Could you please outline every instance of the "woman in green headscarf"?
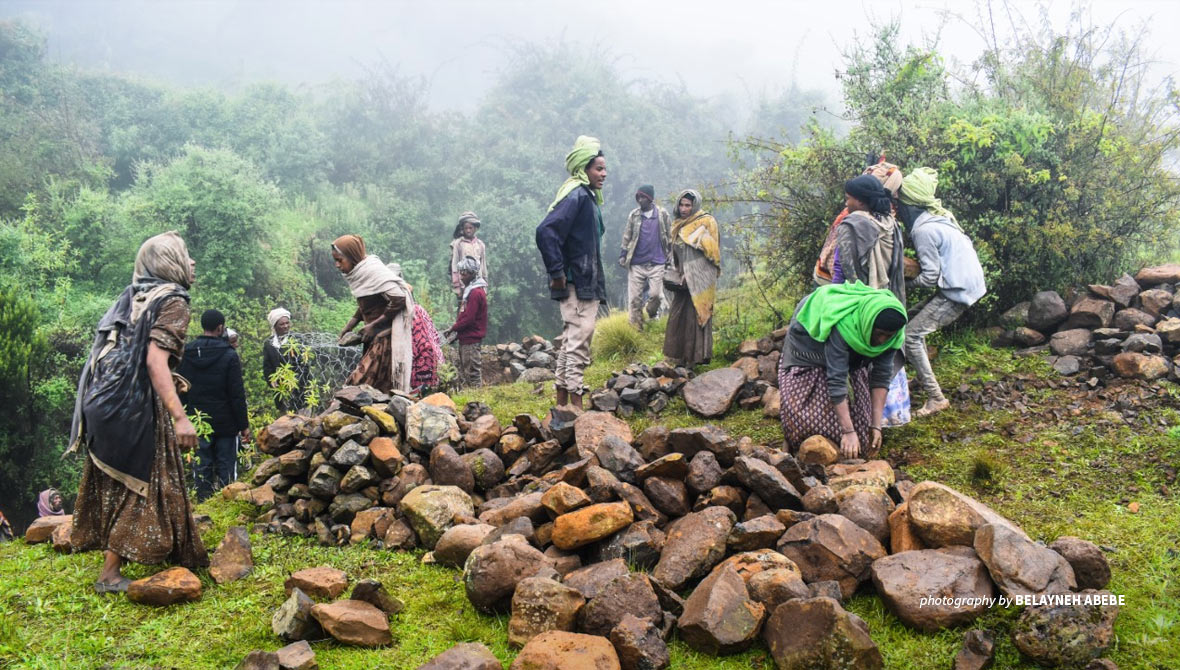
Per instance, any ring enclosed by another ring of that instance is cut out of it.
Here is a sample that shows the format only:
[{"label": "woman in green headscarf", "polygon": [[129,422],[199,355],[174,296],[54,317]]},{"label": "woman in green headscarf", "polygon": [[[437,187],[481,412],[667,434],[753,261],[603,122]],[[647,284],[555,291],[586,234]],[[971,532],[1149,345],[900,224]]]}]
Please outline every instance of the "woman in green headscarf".
[{"label": "woman in green headscarf", "polygon": [[905,307],[889,289],[874,289],[857,282],[822,286],[801,301],[789,326],[779,367],[780,410],[785,439],[790,449],[795,450],[808,437],[821,434],[839,445],[844,459],[875,456],[881,445],[884,405],[893,371],[895,354],[904,343]]}]

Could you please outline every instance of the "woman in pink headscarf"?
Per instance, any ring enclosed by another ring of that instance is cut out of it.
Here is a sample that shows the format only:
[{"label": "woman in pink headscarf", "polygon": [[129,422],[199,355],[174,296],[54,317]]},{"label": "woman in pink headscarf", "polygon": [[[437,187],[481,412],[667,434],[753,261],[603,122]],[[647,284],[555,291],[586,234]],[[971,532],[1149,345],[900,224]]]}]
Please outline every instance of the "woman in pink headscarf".
[{"label": "woman in pink headscarf", "polygon": [[50,488],[41,492],[38,497],[37,505],[38,517],[64,515],[65,514],[62,497],[56,489]]}]

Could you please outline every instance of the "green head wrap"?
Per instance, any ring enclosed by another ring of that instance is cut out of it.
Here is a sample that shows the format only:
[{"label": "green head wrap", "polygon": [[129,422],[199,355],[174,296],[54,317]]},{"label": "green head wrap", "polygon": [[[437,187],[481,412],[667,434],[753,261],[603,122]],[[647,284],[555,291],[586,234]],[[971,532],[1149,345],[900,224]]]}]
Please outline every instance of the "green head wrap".
[{"label": "green head wrap", "polygon": [[[589,180],[585,170],[589,162],[601,152],[601,144],[598,139],[587,136],[579,136],[575,142],[573,149],[568,153],[565,159],[566,168],[571,176],[562,185],[558,190],[555,199],[546,211],[552,211],[560,201],[577,188],[584,185],[589,186]],[[596,194],[597,203],[601,206],[603,202],[603,197],[600,189]]]},{"label": "green head wrap", "polygon": [[871,340],[874,323],[880,313],[888,309],[897,310],[904,318],[905,308],[893,293],[886,289],[874,289],[860,282],[825,285],[817,289],[807,297],[795,317],[813,338],[825,342],[834,326],[854,351],[866,357],[875,357],[888,350],[901,348],[904,338],[904,327],[897,330],[891,338],[881,345],[872,345]]},{"label": "green head wrap", "polygon": [[923,208],[931,212],[945,217],[955,223],[955,217],[951,212],[943,207],[941,203],[935,196],[938,181],[936,170],[928,167],[921,167],[912,171],[904,177],[899,197],[902,203]]}]

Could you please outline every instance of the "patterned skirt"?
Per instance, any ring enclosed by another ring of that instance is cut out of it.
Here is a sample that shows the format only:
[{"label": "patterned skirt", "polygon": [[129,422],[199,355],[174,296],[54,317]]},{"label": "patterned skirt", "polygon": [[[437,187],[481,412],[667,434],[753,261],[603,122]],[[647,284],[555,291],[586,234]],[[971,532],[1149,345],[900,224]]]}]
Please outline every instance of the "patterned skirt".
[{"label": "patterned skirt", "polygon": [[[795,451],[802,442],[813,435],[822,435],[839,445],[842,435],[839,421],[828,394],[826,371],[823,367],[793,366],[779,369],[780,415],[788,450]],[[851,390],[848,400],[851,419],[864,449],[870,444],[871,408],[868,366],[851,371],[849,375]]]},{"label": "patterned skirt", "polygon": [[442,358],[441,338],[430,316],[421,305],[415,305],[415,310],[412,326],[412,344],[413,360],[411,376],[411,383],[414,388],[425,386],[433,387],[438,385],[437,371]]},{"label": "patterned skirt", "polygon": [[356,385],[367,384],[383,392],[389,392],[393,386],[392,367],[392,347],[388,331],[366,344],[361,359],[346,381],[345,385]]},{"label": "patterned skirt", "polygon": [[110,550],[124,559],[143,564],[171,563],[191,568],[208,566],[208,556],[194,521],[185,483],[185,470],[172,422],[158,397],[155,403],[156,449],[146,498],[140,496],[98,468],[87,454],[84,466],[75,512],[71,539],[77,551]]}]

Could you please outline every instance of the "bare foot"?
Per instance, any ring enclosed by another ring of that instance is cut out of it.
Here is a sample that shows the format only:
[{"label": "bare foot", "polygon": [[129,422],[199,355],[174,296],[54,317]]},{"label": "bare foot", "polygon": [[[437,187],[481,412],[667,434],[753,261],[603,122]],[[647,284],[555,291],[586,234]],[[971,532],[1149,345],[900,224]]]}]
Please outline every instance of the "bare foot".
[{"label": "bare foot", "polygon": [[915,412],[914,416],[918,418],[926,417],[938,412],[948,409],[950,406],[949,400],[944,399],[936,400],[928,399],[923,407]]}]

